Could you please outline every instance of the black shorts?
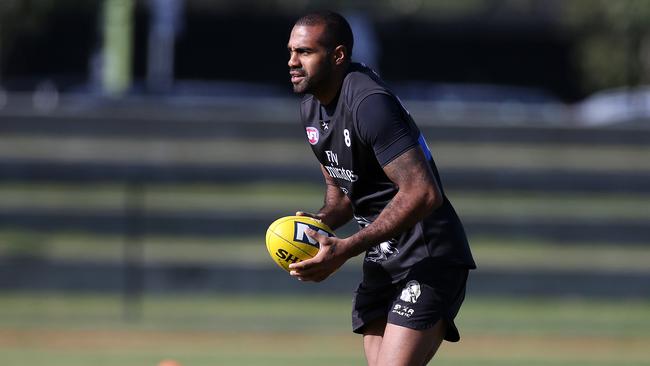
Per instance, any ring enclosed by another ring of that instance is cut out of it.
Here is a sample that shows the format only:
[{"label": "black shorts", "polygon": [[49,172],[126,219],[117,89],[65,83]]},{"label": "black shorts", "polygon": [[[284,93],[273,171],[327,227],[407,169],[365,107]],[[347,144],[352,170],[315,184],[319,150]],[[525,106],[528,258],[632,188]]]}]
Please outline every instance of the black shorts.
[{"label": "black shorts", "polygon": [[447,330],[444,339],[451,342],[458,342],[460,336],[454,320],[464,299],[468,272],[466,267],[449,266],[432,263],[432,261],[424,260],[413,267],[406,278],[395,284],[374,287],[369,284],[361,283],[355,293],[352,315],[352,324],[354,333],[363,334],[365,325],[380,318],[386,319],[388,323],[398,325],[417,330],[426,329],[434,326],[441,318],[447,322]]}]

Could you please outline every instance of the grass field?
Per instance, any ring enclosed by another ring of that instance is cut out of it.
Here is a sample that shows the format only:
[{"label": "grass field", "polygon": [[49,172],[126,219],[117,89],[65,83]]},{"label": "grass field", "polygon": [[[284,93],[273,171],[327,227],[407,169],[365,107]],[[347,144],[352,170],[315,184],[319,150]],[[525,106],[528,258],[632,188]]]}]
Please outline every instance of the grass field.
[{"label": "grass field", "polygon": [[[199,294],[151,295],[125,309],[121,296],[104,294],[0,293],[0,366],[154,366],[162,359],[177,359],[184,366],[231,365],[241,366],[342,365],[364,365],[360,337],[349,332],[350,294],[328,297],[295,297],[224,294]],[[458,344],[444,344],[432,365],[463,366],[650,366],[650,299],[622,301],[569,298],[486,298],[469,295],[457,321],[464,339]],[[295,153],[305,149],[304,143],[278,147],[278,144],[260,146],[260,142],[184,144],[176,145],[153,141],[128,141],[116,149],[116,141],[60,141],[16,139],[0,143],[0,155],[16,158],[46,157],[66,160],[131,161],[134,157],[151,162],[251,163],[250,158],[231,151],[269,151],[272,155],[260,155],[259,162],[294,163],[313,168],[313,156]],[[526,238],[498,238],[472,237],[473,252],[482,269],[532,270],[592,270],[646,273],[650,270],[650,245],[622,245],[618,243],[556,243]],[[504,220],[529,218],[650,220],[649,194],[489,192],[448,191],[462,217],[494,217]],[[255,183],[238,185],[146,185],[142,203],[145,212],[170,212],[291,213],[297,209],[316,210],[322,202],[322,186]],[[648,169],[648,149],[644,147],[521,146],[517,145],[444,144],[436,149],[441,167],[501,167],[572,168],[579,166],[588,171],[632,171]],[[86,260],[115,262],[123,260],[124,236],[73,232],[42,233],[3,227],[0,231],[0,258],[30,256],[58,260]],[[125,186],[118,184],[1,183],[0,206],[6,209],[41,209],[124,210],[126,203]],[[145,263],[223,263],[225,258],[245,265],[271,265],[260,237],[164,237],[149,235],[143,238]]]},{"label": "grass field", "polygon": [[[81,295],[4,293],[0,297],[0,358],[2,365],[59,366],[103,365],[130,366],[155,365],[162,359],[176,359],[185,366],[230,365],[364,365],[360,338],[349,331],[349,296],[319,297],[285,297],[216,295],[148,296],[142,300],[139,320],[125,321],[120,297],[108,295]],[[650,343],[650,301],[621,302],[568,299],[498,299],[469,297],[458,319],[463,339],[459,344],[445,343],[431,364],[455,366],[476,365],[513,365],[592,366],[650,365],[647,348]]]}]

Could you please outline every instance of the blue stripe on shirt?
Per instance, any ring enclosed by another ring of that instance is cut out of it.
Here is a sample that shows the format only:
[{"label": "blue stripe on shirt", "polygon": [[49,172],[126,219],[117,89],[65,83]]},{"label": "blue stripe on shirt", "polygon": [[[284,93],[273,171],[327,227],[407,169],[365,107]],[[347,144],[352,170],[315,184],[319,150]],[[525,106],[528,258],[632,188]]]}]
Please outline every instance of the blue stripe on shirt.
[{"label": "blue stripe on shirt", "polygon": [[429,161],[432,160],[432,155],[430,150],[428,146],[422,133],[420,133],[418,140],[418,142],[422,149],[425,155],[425,156]]}]

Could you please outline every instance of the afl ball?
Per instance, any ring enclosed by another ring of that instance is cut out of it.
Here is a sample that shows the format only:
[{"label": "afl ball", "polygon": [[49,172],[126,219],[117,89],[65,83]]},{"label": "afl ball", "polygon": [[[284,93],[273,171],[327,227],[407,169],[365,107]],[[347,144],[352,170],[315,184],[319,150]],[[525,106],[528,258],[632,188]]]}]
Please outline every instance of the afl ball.
[{"label": "afl ball", "polygon": [[286,216],[278,219],[271,224],[267,230],[266,235],[266,247],[272,259],[282,268],[288,272],[290,263],[294,263],[314,257],[319,252],[319,243],[307,235],[305,231],[310,228],[322,235],[333,237],[335,234],[327,225],[316,219],[306,216]]}]

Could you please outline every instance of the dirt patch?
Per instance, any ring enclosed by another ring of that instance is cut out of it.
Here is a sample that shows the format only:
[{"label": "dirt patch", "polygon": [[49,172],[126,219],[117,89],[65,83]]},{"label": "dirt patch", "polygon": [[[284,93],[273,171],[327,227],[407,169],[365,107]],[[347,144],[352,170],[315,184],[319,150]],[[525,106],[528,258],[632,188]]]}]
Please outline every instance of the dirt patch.
[{"label": "dirt patch", "polygon": [[361,337],[351,334],[299,334],[271,332],[241,333],[205,331],[172,331],[140,330],[98,330],[22,329],[12,330],[2,329],[0,333],[0,348],[24,348],[65,350],[74,349],[109,349],[123,350],[132,348],[139,349],[181,348],[186,349],[221,349],[249,347],[252,352],[263,352],[277,350],[278,347],[290,345],[294,350],[303,350],[317,349],[319,344],[326,343],[336,350],[361,347]]}]

